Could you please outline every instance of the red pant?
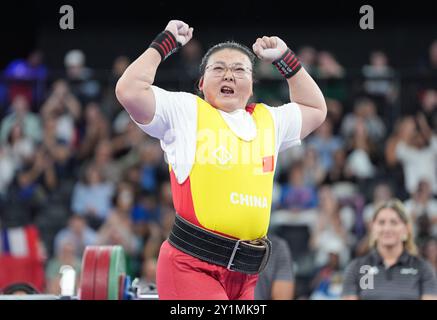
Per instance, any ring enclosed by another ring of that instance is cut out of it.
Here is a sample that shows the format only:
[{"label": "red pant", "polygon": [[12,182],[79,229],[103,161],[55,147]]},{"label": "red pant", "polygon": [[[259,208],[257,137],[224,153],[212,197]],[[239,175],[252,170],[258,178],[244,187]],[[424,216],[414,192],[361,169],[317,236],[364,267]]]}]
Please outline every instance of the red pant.
[{"label": "red pant", "polygon": [[230,271],[224,267],[208,263],[187,254],[177,249],[166,241],[161,246],[158,260],[157,271],[157,287],[159,299],[168,300],[254,300],[254,291],[258,277],[258,275],[248,275],[243,273]]}]

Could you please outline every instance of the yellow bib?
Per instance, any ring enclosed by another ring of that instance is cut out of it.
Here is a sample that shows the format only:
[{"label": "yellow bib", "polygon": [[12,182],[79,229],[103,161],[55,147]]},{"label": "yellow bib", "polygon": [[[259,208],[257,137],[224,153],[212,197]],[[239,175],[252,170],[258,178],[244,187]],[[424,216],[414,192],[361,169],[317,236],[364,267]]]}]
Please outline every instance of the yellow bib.
[{"label": "yellow bib", "polygon": [[[233,133],[222,117],[219,111],[202,99],[197,98],[198,118],[197,137],[195,161],[189,177],[193,207],[197,220],[204,228],[244,240],[251,240],[265,236],[268,228],[270,215],[274,170],[275,139],[273,118],[267,108],[261,104],[257,104],[252,115],[257,128],[256,138],[248,142],[241,139]],[[183,216],[184,212],[178,212]]]}]

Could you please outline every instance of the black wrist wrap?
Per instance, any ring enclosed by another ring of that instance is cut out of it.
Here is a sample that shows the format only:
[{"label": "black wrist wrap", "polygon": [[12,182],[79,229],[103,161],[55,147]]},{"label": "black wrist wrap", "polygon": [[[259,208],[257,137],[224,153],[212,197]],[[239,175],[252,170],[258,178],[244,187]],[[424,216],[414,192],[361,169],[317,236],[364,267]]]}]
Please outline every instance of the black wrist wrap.
[{"label": "black wrist wrap", "polygon": [[272,62],[273,66],[274,64],[280,72],[284,77],[288,79],[295,75],[302,67],[302,66],[299,60],[293,51],[292,51],[288,48],[282,56],[278,59]]},{"label": "black wrist wrap", "polygon": [[181,44],[177,42],[177,41],[174,35],[169,31],[164,31],[157,35],[157,36],[152,42],[149,47],[156,49],[159,53],[161,55],[162,61],[169,57],[172,53],[176,52],[181,46]]}]

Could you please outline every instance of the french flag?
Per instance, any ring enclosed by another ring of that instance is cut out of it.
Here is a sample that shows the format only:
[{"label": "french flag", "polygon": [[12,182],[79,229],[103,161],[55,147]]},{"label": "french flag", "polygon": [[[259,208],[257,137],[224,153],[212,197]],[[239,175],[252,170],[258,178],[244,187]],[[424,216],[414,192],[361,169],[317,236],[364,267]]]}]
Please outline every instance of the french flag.
[{"label": "french flag", "polygon": [[0,256],[9,256],[19,258],[38,258],[38,240],[39,238],[38,231],[35,226],[29,226],[13,228],[1,229],[0,234]]}]

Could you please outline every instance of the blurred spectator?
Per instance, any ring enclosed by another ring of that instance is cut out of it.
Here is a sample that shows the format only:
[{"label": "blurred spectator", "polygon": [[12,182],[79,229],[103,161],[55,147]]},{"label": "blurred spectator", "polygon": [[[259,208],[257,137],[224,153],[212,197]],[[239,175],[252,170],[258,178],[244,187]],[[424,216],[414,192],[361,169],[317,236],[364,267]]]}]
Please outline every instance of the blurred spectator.
[{"label": "blurred spectator", "polygon": [[423,244],[422,249],[422,256],[432,265],[435,272],[437,273],[437,238],[430,238]]},{"label": "blurred spectator", "polygon": [[327,264],[332,247],[336,247],[338,252],[340,255],[340,265],[343,266],[348,262],[350,256],[349,247],[352,243],[351,235],[349,232],[355,222],[355,218],[354,213],[346,209],[342,210],[339,203],[334,194],[329,186],[324,186],[320,188],[319,197],[319,216],[311,236],[311,246],[315,252],[315,262],[318,267]]},{"label": "blurred spectator", "polygon": [[44,95],[45,83],[48,71],[46,65],[43,64],[43,52],[39,50],[33,50],[26,59],[17,59],[11,62],[5,69],[3,73],[8,85],[8,101],[13,101],[17,95],[21,95],[25,97],[30,106],[35,106],[42,102]]},{"label": "blurred spectator", "polygon": [[102,108],[102,112],[107,119],[112,122],[117,114],[122,110],[122,108],[115,95],[115,87],[118,80],[122,75],[131,62],[128,57],[124,56],[118,56],[114,61],[105,89],[103,93],[102,102],[101,101]]},{"label": "blurred spectator", "polygon": [[292,211],[296,211],[298,212],[307,209],[315,208],[317,205],[317,192],[314,186],[308,185],[305,184],[304,175],[304,164],[300,161],[296,161],[291,167],[289,172],[288,183],[282,187],[281,194],[280,207]]},{"label": "blurred spectator", "polygon": [[84,120],[78,154],[79,160],[87,160],[93,155],[93,151],[96,147],[100,140],[108,139],[110,135],[110,127],[108,122],[101,112],[99,104],[95,102],[90,102],[85,106]]},{"label": "blurred spectator", "polygon": [[320,87],[325,96],[325,97],[335,99],[343,102],[346,97],[346,88],[343,79],[345,75],[345,69],[341,65],[335,58],[331,52],[325,51],[320,51],[317,56],[317,67],[316,71],[314,75],[320,80]]},{"label": "blurred spectator", "polygon": [[54,256],[47,262],[46,271],[46,293],[48,294],[61,295],[61,290],[60,283],[61,277],[60,270],[62,265],[68,265],[72,267],[76,272],[76,280],[75,287],[78,288],[80,276],[81,266],[81,257],[77,257],[77,251],[76,244],[72,238],[65,237],[61,239]]},{"label": "blurred spectator", "polygon": [[260,274],[255,289],[255,300],[292,300],[294,297],[294,284],[295,284],[293,268],[293,261],[290,248],[285,240],[273,234],[269,234],[268,237],[272,243],[272,252],[268,263],[265,269]]},{"label": "blurred spectator", "polygon": [[[148,142],[149,138],[143,134],[141,130],[131,121],[126,130],[119,135],[111,139],[110,143],[111,145],[111,153],[110,162],[113,162],[116,169],[117,174],[109,174],[115,178],[119,176],[119,179],[128,180],[138,188],[141,180],[140,169],[140,157],[141,147]],[[135,191],[140,192],[140,189]]]},{"label": "blurred spectator", "polygon": [[[270,63],[268,63],[264,61],[260,61],[255,65],[257,77],[258,76],[260,80],[269,80],[280,79],[281,75],[279,74],[278,73],[276,68]],[[269,95],[265,97],[264,94],[267,90],[263,91],[262,88],[257,88],[262,90],[262,94],[258,90],[257,92],[259,96],[264,98],[268,98],[278,97],[279,91],[276,89],[274,93]],[[273,90],[273,85],[272,88]]]},{"label": "blurred spectator", "polygon": [[406,117],[396,120],[393,131],[389,137],[387,138],[384,153],[385,157],[385,161],[387,168],[391,171],[395,170],[400,165],[396,155],[396,147],[398,143],[402,138],[406,130],[414,131],[414,119],[411,117]]},{"label": "blurred spectator", "polygon": [[102,171],[104,178],[115,184],[120,181],[122,172],[121,173],[121,168],[118,164],[114,159],[113,154],[112,142],[108,139],[103,139],[98,142],[94,151],[94,156],[91,161],[92,164],[97,167]]},{"label": "blurred spectator", "polygon": [[341,149],[337,149],[333,154],[333,164],[331,168],[327,173],[324,181],[322,182],[325,184],[332,184],[353,181],[352,173],[351,173],[346,165],[346,154],[345,150]]},{"label": "blurred spectator", "polygon": [[316,71],[316,66],[317,52],[314,47],[308,46],[304,46],[300,48],[299,48],[297,52],[297,55],[305,69],[309,74],[313,76]]},{"label": "blurred spectator", "polygon": [[158,142],[156,140],[140,145],[140,154],[141,176],[141,189],[152,192],[157,190],[158,184],[158,177],[159,165],[163,157],[163,153]]},{"label": "blurred spectator", "polygon": [[[165,181],[161,184],[160,189],[159,196],[160,204],[163,209],[174,209],[173,205],[172,190],[170,181]],[[161,215],[161,219],[165,219],[165,217]]]},{"label": "blurred spectator", "polygon": [[34,160],[36,147],[34,142],[30,138],[24,137],[21,126],[17,123],[12,129],[8,138],[8,143],[1,145],[0,150],[0,217],[9,223],[29,223],[32,216],[36,215],[36,199],[33,192],[34,188],[25,189],[20,183],[17,175],[22,173],[31,167]]},{"label": "blurred spectator", "polygon": [[7,140],[4,144],[0,144],[0,194],[5,194],[17,171],[22,168],[23,164],[34,156],[35,144],[31,138],[24,136],[22,125],[20,123],[16,123],[11,129],[7,138]]},{"label": "blurred spectator", "polygon": [[254,101],[260,101],[270,106],[278,106],[282,105],[283,99],[288,99],[289,95],[289,91],[287,85],[281,82],[278,83],[282,76],[272,64],[265,61],[260,61],[254,65],[254,71],[258,78],[262,83],[262,85],[258,85],[257,83],[254,83],[254,95],[251,100]]},{"label": "blurred spectator", "polygon": [[389,200],[393,197],[393,192],[389,184],[385,182],[379,182],[374,188],[372,202],[368,203],[364,208],[363,213],[363,219],[366,225],[366,228],[368,228],[377,207],[381,205],[383,202],[387,202]]},{"label": "blurred spectator", "polygon": [[197,90],[196,83],[199,77],[199,66],[201,62],[203,54],[203,49],[201,44],[199,40],[194,38],[181,48],[180,57],[181,60],[178,66],[179,90],[187,92],[195,93]]},{"label": "blurred spectator", "polygon": [[420,180],[427,179],[431,186],[432,193],[437,195],[437,164],[436,160],[437,152],[437,137],[428,126],[426,120],[421,113],[415,118],[409,116],[403,119],[403,129],[399,134],[399,139],[395,148],[396,159],[402,164],[405,181],[405,188],[411,195],[416,191]]},{"label": "blurred spectator", "polygon": [[317,151],[312,147],[308,146],[305,151],[304,159],[303,163],[304,177],[305,185],[309,186],[316,187],[321,184],[324,179],[325,179],[326,173],[321,164],[319,160]]},{"label": "blurred spectator", "polygon": [[45,151],[50,158],[53,162],[54,167],[56,175],[59,179],[72,179],[75,175],[73,160],[73,151],[70,144],[58,135],[59,121],[61,120],[55,116],[47,116],[44,120],[44,133],[42,145]]},{"label": "blurred spectator", "polygon": [[82,104],[85,104],[89,102],[100,98],[101,86],[98,81],[93,79],[94,75],[93,71],[90,68],[86,67],[86,58],[84,53],[81,50],[75,49],[67,52],[64,58],[64,64],[66,71],[66,79],[74,95],[79,99]]},{"label": "blurred spectator", "polygon": [[129,167],[127,167],[126,171],[125,171],[122,179],[127,182],[131,183],[132,185],[139,186],[140,184],[140,170],[139,165],[133,165]]},{"label": "blurred spectator", "polygon": [[317,150],[320,161],[322,166],[325,171],[329,171],[332,167],[333,163],[333,156],[334,152],[343,147],[343,143],[342,139],[338,136],[333,135],[332,121],[328,117],[324,122],[315,132],[315,133],[308,138],[308,145],[316,150]]},{"label": "blurred spectator", "polygon": [[418,219],[425,214],[430,221],[431,232],[433,236],[437,236],[437,199],[433,197],[429,182],[426,180],[421,180],[418,184],[417,191],[412,195],[413,196],[404,203],[406,212],[412,220],[413,224],[417,231],[418,227]]},{"label": "blurred spectator", "polygon": [[11,108],[12,112],[4,117],[0,125],[0,142],[5,143],[10,132],[14,126],[17,122],[21,127],[25,136],[31,138],[35,142],[40,142],[42,137],[42,130],[39,116],[29,111],[30,106],[28,102],[24,96],[20,95],[16,95],[12,101]]},{"label": "blurred spectator", "polygon": [[433,130],[435,131],[437,127],[437,90],[435,89],[426,89],[421,95],[421,96],[419,100],[420,104],[419,109],[420,107],[420,112],[422,112],[425,117],[429,127],[434,129]]},{"label": "blurred spectator", "polygon": [[344,113],[343,115],[344,110],[343,105],[339,100],[332,99],[330,98],[326,98],[327,109],[327,118],[329,118],[332,124],[333,132],[334,135],[336,136],[340,134],[340,130],[343,119]]},{"label": "blurred spectator", "polygon": [[15,174],[16,166],[12,155],[9,149],[4,145],[0,145],[0,209],[3,198],[6,194],[9,186],[13,179]]},{"label": "blurred spectator", "polygon": [[363,121],[369,136],[370,140],[374,143],[379,143],[385,138],[386,130],[385,126],[381,118],[377,115],[375,103],[371,99],[367,98],[360,98],[355,101],[354,108],[354,112],[346,115],[342,123],[341,129],[341,133],[344,138],[347,139],[354,135],[356,126],[358,121]]},{"label": "blurred spectator", "polygon": [[143,258],[147,260],[148,259],[153,258],[157,259],[158,257],[159,249],[165,239],[167,239],[171,231],[174,222],[175,216],[175,212],[173,208],[167,206],[163,206],[161,212],[159,225],[151,224],[152,227],[149,237],[148,237],[143,249]]},{"label": "blurred spectator", "polygon": [[416,220],[416,222],[414,227],[416,234],[416,236],[415,241],[418,246],[422,246],[429,239],[433,237],[433,225],[430,217],[427,214],[419,216]]},{"label": "blurred spectator", "polygon": [[435,39],[431,44],[429,48],[429,66],[431,70],[435,73],[437,70],[437,39]]},{"label": "blurred spectator", "polygon": [[340,64],[330,52],[326,51],[319,51],[317,58],[318,65],[317,66],[317,73],[318,77],[323,79],[330,78],[341,78],[344,76],[345,72],[344,68]]},{"label": "blurred spectator", "polygon": [[112,131],[114,135],[112,139],[112,143],[114,155],[117,158],[123,155],[127,154],[132,151],[138,155],[138,162],[139,158],[138,147],[151,138],[144,134],[135,124],[125,112],[121,112],[114,121]]},{"label": "blurred spectator", "polygon": [[154,192],[142,191],[138,196],[138,198],[132,210],[132,218],[134,225],[134,230],[137,235],[144,239],[146,239],[152,233],[151,229],[159,225],[160,221],[160,207],[157,200],[157,197]]},{"label": "blurred spectator", "polygon": [[155,258],[151,258],[143,260],[140,277],[139,284],[139,285],[142,289],[146,288],[147,291],[156,291],[156,273],[157,259]]},{"label": "blurred spectator", "polygon": [[364,86],[365,92],[375,98],[382,98],[386,101],[393,101],[396,96],[393,80],[394,76],[394,71],[389,65],[388,59],[386,53],[382,51],[373,51],[370,55],[370,64],[363,66],[362,71],[363,75],[365,78]]},{"label": "blurred spectator", "polygon": [[35,184],[38,183],[46,188],[47,192],[51,192],[53,190],[57,187],[58,180],[56,174],[54,170],[54,163],[52,158],[46,149],[44,145],[42,145],[36,149],[32,163],[26,163],[22,169],[18,174],[19,184],[24,188],[30,187],[31,188],[35,187]]},{"label": "blurred spectator", "polygon": [[98,229],[108,216],[111,205],[111,201],[114,191],[114,187],[112,183],[105,180],[101,171],[101,169],[93,165],[89,165],[85,170],[82,181],[80,181],[75,184],[72,196],[71,208],[73,212],[85,216],[90,226],[94,229]]},{"label": "blurred spectator", "polygon": [[35,217],[40,206],[47,202],[50,195],[56,190],[59,181],[55,171],[53,160],[43,146],[39,146],[33,155],[34,158],[27,158],[20,169],[18,169],[16,176],[8,194],[8,201],[13,201],[20,208],[21,214],[25,213],[24,218],[25,220],[20,223],[31,223],[33,218]]},{"label": "blurred spectator", "polygon": [[98,231],[97,244],[100,245],[121,245],[127,254],[129,256],[133,256],[139,251],[139,242],[133,231],[133,223],[131,219],[131,212],[134,202],[134,192],[133,187],[128,183],[120,182],[114,195],[114,201],[113,206],[109,213],[108,217]]},{"label": "blurred spectator", "polygon": [[[74,253],[77,258],[81,258],[86,246],[92,245],[96,245],[97,236],[96,232],[87,225],[85,218],[81,215],[73,214],[69,219],[66,227],[58,232],[54,240],[54,251],[58,254],[62,252],[66,249],[72,249],[68,246],[73,245],[74,247]],[[63,247],[67,244],[67,248]]]},{"label": "blurred spectator", "polygon": [[348,149],[349,153],[346,160],[346,169],[350,175],[358,180],[367,180],[373,178],[376,174],[376,169],[375,165],[376,161],[376,147],[371,141],[364,122],[362,119],[357,119],[353,133],[348,140]]},{"label": "blurred spectator", "polygon": [[63,141],[68,146],[73,147],[76,142],[77,144],[77,131],[76,126],[82,114],[80,102],[71,92],[65,80],[60,79],[55,81],[52,86],[52,91],[41,108],[41,113],[44,119],[49,117],[56,118],[56,138]]},{"label": "blurred spectator", "polygon": [[319,268],[314,277],[311,284],[312,289],[312,293],[310,297],[311,300],[336,300],[340,299],[341,294],[342,280],[342,269],[340,266],[340,256],[342,248],[336,245],[338,243],[333,242],[328,249],[328,260],[326,264]]},{"label": "blurred spectator", "polygon": [[411,130],[411,124],[415,125],[414,124],[414,120],[412,123],[408,118],[403,118],[395,120],[393,131],[387,139],[385,143],[384,155],[384,159],[383,166],[385,171],[384,176],[389,179],[392,183],[393,187],[393,192],[397,195],[399,199],[405,199],[409,196],[407,191],[405,187],[404,176],[404,171],[402,165],[399,161],[396,154],[396,147],[402,136],[406,130]]},{"label": "blurred spectator", "polygon": [[25,159],[32,157],[37,145],[31,138],[24,135],[24,129],[22,123],[15,123],[8,135],[7,140],[4,146],[10,153],[15,164],[16,168],[21,168]]},{"label": "blurred spectator", "polygon": [[[436,39],[432,41],[430,45],[427,53],[427,57],[425,61],[423,61],[419,67],[420,70],[423,74],[433,76],[437,75],[437,39]],[[436,80],[434,79],[433,83],[436,84]]]},{"label": "blurred spectator", "polygon": [[271,106],[277,106],[282,105],[281,99],[285,98],[286,100],[289,95],[288,87],[281,82],[277,83],[282,77],[273,64],[265,61],[258,61],[254,66],[254,71],[260,81],[262,81],[262,85],[257,85],[257,83],[254,83],[254,95],[253,100],[261,101]]}]

